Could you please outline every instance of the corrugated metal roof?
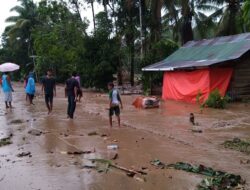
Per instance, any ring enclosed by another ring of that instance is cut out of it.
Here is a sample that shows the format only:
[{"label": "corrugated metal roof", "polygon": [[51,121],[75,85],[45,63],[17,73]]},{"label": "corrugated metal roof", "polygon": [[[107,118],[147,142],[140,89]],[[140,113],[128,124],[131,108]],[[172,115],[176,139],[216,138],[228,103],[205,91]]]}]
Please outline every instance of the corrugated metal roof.
[{"label": "corrugated metal roof", "polygon": [[172,54],[164,60],[152,65],[146,67],[141,70],[145,71],[168,71],[178,69],[196,68],[205,67],[215,64],[221,63],[230,60],[234,60],[239,58],[245,53],[250,50],[250,33],[245,33],[243,34],[235,35],[231,36],[219,37],[207,40],[206,39],[198,41],[191,41],[187,43]]}]

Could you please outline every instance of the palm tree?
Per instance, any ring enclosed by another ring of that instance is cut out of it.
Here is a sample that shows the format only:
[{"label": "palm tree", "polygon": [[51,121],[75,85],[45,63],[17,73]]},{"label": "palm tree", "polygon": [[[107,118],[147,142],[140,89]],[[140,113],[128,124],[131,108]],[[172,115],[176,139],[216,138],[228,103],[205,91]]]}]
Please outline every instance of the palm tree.
[{"label": "palm tree", "polygon": [[243,32],[243,27],[242,23],[240,19],[242,18],[241,3],[241,1],[239,0],[215,0],[215,3],[222,5],[221,12],[223,12],[222,16],[219,22],[219,26],[217,32],[217,36],[228,35],[232,35],[237,34],[241,32]]},{"label": "palm tree", "polygon": [[20,7],[19,5],[12,8],[10,11],[15,12],[19,15],[15,16],[7,17],[6,22],[11,23],[13,24],[7,27],[6,27],[5,31],[8,36],[11,43],[18,42],[24,45],[27,44],[28,48],[28,54],[33,54],[32,42],[31,37],[32,28],[37,24],[37,7],[33,1],[34,0],[18,0],[20,3]]},{"label": "palm tree", "polygon": [[173,38],[174,40],[178,41],[180,35],[182,45],[187,42],[194,39],[194,31],[197,31],[200,37],[207,37],[208,33],[208,29],[214,27],[214,21],[218,15],[214,14],[207,16],[206,13],[210,11],[219,11],[220,9],[207,0],[178,0],[174,1],[164,0],[164,7],[166,11],[165,19],[165,23],[169,25],[170,28],[172,28]]},{"label": "palm tree", "polygon": [[159,0],[155,1],[156,0],[151,0],[150,5],[151,16],[150,23],[151,43],[154,43],[159,41],[161,37],[162,28],[161,17],[161,12],[163,4],[163,0]]},{"label": "palm tree", "polygon": [[[21,35],[22,31],[31,32],[32,27],[37,23],[36,16],[37,12],[37,8],[33,0],[17,0],[22,3],[21,4],[20,6],[16,6],[11,9],[10,11],[13,12],[15,12],[19,15],[8,17],[6,20],[6,22],[10,23],[14,23],[13,24],[7,27],[6,30],[7,34],[11,37],[13,35]],[[22,37],[20,36],[14,36],[17,37]]]}]

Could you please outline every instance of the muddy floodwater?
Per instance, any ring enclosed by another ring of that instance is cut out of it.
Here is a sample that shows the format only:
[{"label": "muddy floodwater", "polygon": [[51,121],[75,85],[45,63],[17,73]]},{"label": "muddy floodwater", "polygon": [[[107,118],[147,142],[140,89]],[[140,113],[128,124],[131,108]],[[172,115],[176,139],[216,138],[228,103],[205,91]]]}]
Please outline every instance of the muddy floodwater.
[{"label": "muddy floodwater", "polygon": [[[230,104],[226,110],[205,109],[201,112],[197,105],[183,103],[172,101],[161,102],[160,109],[137,110],[131,105],[137,95],[126,95],[122,96],[124,107],[121,113],[122,127],[118,129],[116,121],[110,131],[108,123],[108,95],[99,93],[84,92],[82,100],[77,106],[74,120],[67,120],[66,115],[67,100],[64,98],[63,87],[58,87],[57,96],[54,100],[54,109],[52,115],[47,115],[47,110],[44,103],[44,98],[38,94],[34,101],[35,105],[30,106],[25,100],[24,90],[21,84],[16,83],[15,88],[13,110],[6,110],[2,100],[0,111],[0,138],[11,136],[12,144],[0,147],[0,190],[114,190],[195,190],[204,176],[171,169],[159,169],[151,165],[150,161],[158,159],[165,163],[187,162],[196,165],[202,164],[212,168],[240,175],[246,181],[245,188],[250,190],[250,154],[223,148],[222,143],[227,140],[231,140],[236,137],[240,139],[250,139],[250,103],[238,103]],[[136,171],[143,170],[146,174],[137,178],[128,176],[126,172],[113,168],[107,168],[101,171],[90,167],[93,163],[88,159],[113,159],[112,164]],[[190,112],[194,113],[197,126],[193,127],[188,120]],[[108,149],[107,145],[117,145],[118,149],[112,150]],[[1,101],[4,94],[1,92]],[[202,132],[193,132],[194,129]],[[40,86],[37,87],[39,93]]]}]

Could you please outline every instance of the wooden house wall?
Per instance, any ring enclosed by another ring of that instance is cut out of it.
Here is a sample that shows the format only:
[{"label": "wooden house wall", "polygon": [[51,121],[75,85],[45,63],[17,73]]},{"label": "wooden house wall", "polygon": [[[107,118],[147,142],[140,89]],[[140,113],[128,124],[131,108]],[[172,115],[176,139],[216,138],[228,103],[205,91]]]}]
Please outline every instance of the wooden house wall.
[{"label": "wooden house wall", "polygon": [[236,100],[249,99],[250,99],[250,57],[246,58],[245,58],[238,61],[233,64],[234,66],[234,70],[232,78],[229,89],[229,93],[232,98]]}]

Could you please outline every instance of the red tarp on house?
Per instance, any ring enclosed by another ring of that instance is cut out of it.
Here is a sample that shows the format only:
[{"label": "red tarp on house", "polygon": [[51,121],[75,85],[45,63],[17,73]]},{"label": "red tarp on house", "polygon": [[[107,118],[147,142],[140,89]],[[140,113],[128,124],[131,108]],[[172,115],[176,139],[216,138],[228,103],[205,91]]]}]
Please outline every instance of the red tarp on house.
[{"label": "red tarp on house", "polygon": [[188,102],[192,103],[196,103],[196,98],[199,91],[201,94],[200,100],[203,102],[208,98],[210,92],[217,88],[223,96],[224,96],[228,87],[233,72],[233,68],[214,68],[212,69],[204,69],[192,71],[181,71],[165,72],[163,82],[163,91],[162,98],[166,100],[166,99],[170,99]]}]

